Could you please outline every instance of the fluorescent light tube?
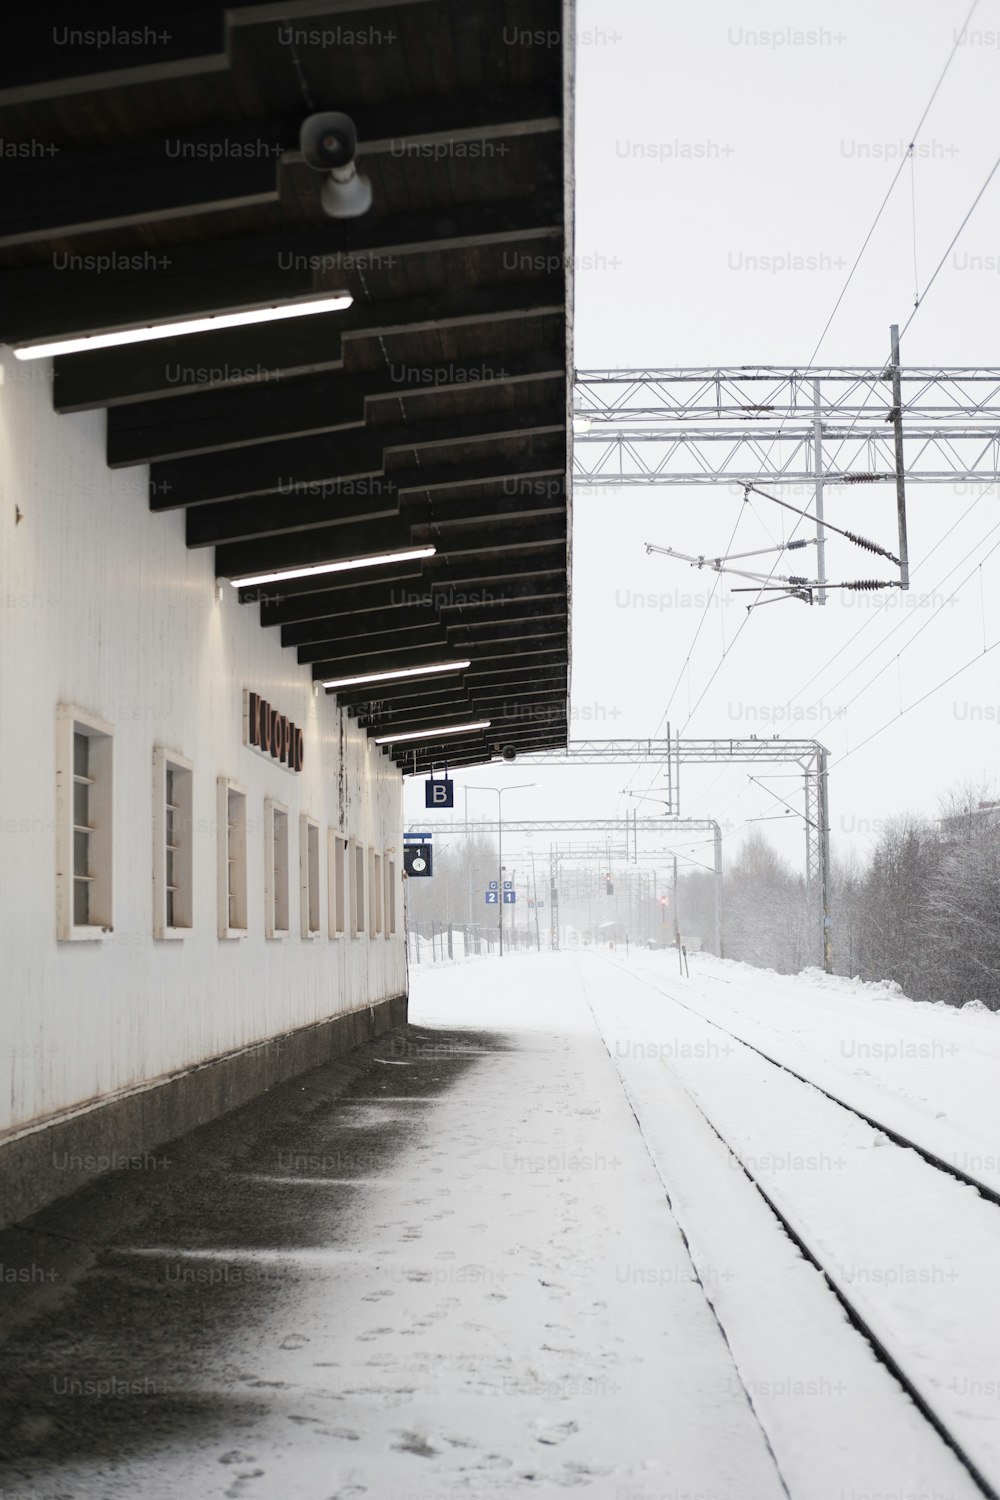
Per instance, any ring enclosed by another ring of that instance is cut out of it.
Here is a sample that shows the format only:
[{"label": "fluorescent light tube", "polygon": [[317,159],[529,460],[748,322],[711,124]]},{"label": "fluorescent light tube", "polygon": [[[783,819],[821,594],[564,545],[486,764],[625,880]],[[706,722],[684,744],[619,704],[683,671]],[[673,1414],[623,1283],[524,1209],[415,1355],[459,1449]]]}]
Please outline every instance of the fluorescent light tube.
[{"label": "fluorescent light tube", "polygon": [[115,347],[155,340],[344,310],[352,305],[353,296],[343,293],[326,298],[156,324],[16,347],[12,350],[18,360],[27,360]]},{"label": "fluorescent light tube", "polygon": [[422,666],[327,680],[322,682],[322,686],[329,689],[334,689],[380,683],[437,673],[444,673],[462,670],[470,666],[472,661],[467,659],[451,662],[438,663]]},{"label": "fluorescent light tube", "polygon": [[491,720],[472,722],[455,726],[448,726],[435,729],[415,731],[378,737],[374,740],[377,745],[389,744],[420,739],[435,739],[490,727]]},{"label": "fluorescent light tube", "polygon": [[229,582],[234,587],[244,587],[322,575],[394,562],[399,562],[419,559],[435,555],[437,547],[427,546],[321,564],[283,569],[261,574],[246,575],[230,578]]}]

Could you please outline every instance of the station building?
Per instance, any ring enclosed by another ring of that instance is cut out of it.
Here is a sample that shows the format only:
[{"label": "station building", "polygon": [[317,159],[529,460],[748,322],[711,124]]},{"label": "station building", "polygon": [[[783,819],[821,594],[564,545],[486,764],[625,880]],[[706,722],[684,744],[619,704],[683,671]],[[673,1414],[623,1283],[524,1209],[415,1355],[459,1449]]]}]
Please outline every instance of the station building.
[{"label": "station building", "polygon": [[[560,1],[302,0],[240,6],[153,4],[136,23],[65,22],[65,7],[43,2],[18,11],[0,71],[0,482],[2,1071],[0,1221],[8,1222],[407,1017],[402,777],[566,742],[572,285],[571,14]],[[344,112],[358,131],[356,155],[338,174],[312,160],[308,120]]]}]

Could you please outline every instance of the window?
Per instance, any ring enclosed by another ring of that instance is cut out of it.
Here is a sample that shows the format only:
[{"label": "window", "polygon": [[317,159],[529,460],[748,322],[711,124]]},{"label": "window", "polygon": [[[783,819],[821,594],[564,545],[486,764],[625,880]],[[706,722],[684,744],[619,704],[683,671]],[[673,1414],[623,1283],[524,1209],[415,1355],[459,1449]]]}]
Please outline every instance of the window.
[{"label": "window", "polygon": [[328,834],[328,932],[331,940],[344,932],[346,927],[346,900],[348,888],[348,841],[329,829]]},{"label": "window", "polygon": [[244,788],[225,777],[219,777],[217,784],[218,878],[218,934],[221,939],[235,939],[246,936],[248,928],[247,893],[247,796]]},{"label": "window", "polygon": [[350,900],[351,932],[354,937],[360,936],[365,930],[365,860],[364,847],[353,839],[351,843],[350,866],[351,875],[350,884]]},{"label": "window", "polygon": [[382,905],[383,899],[382,876],[382,856],[374,851],[369,851],[371,877],[370,910],[370,931],[372,936],[378,935],[382,930]]},{"label": "window", "polygon": [[394,935],[396,931],[396,870],[395,861],[390,858],[387,850],[384,858],[385,874],[385,904],[384,908],[385,916],[384,930],[387,937]]},{"label": "window", "polygon": [[320,873],[319,826],[316,820],[306,815],[300,815],[300,912],[301,934],[304,939],[318,937],[321,929],[320,914]]},{"label": "window", "polygon": [[265,934],[268,939],[280,939],[289,935],[289,845],[287,808],[272,798],[265,798]]},{"label": "window", "polygon": [[191,762],[158,746],[153,753],[153,785],[154,789],[153,846],[153,932],[156,939],[182,938],[193,925],[192,791],[193,779]]},{"label": "window", "polygon": [[113,929],[112,886],[113,839],[112,820],[113,728],[102,720],[70,706],[59,705],[57,723],[57,936],[64,941],[101,939]]}]

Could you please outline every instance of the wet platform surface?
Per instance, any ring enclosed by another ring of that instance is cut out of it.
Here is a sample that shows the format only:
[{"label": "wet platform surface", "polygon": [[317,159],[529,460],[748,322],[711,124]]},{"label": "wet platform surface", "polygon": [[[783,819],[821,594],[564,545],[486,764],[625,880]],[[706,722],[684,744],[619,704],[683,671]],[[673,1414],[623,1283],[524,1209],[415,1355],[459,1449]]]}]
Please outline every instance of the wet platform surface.
[{"label": "wet platform surface", "polygon": [[[557,1495],[572,1487],[596,1497],[668,1496],[699,1488],[723,1500],[778,1500],[780,1485],[605,1047],[574,1001],[566,1018],[533,1032],[412,1024],[296,1080],[58,1203],[0,1237],[3,1345],[0,1349],[0,1490],[5,1500],[54,1500],[61,1496],[224,1497],[228,1500],[432,1500],[442,1496]],[[482,967],[448,977],[454,992],[481,982]]]}]

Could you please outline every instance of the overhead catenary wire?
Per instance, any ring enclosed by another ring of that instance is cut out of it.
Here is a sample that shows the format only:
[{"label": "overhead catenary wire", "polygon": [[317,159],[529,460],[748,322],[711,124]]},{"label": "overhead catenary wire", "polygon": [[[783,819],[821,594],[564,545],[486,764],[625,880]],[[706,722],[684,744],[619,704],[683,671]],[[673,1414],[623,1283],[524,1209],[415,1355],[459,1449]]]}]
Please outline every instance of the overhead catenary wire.
[{"label": "overhead catenary wire", "polygon": [[913,710],[918,707],[943,688],[955,680],[976,663],[982,660],[1000,645],[1000,637],[984,648],[953,672],[929,689],[911,704],[904,708],[844,754],[836,759],[836,764],[841,764],[859,751]]},{"label": "overhead catenary wire", "polygon": [[[858,628],[813,674],[799,689],[786,700],[786,706],[790,706],[803,696],[805,692],[858,638],[867,629],[876,622],[880,614],[888,607],[890,600],[886,599],[880,603],[878,607]],[[935,548],[940,547],[982,501],[995,487],[997,482],[996,477],[992,484],[979,494],[936,544]],[[965,559],[963,558],[948,571],[936,584],[932,585],[932,592],[938,588]],[[878,649],[878,644],[850,670],[855,670]],[[926,557],[921,563],[915,564],[911,567],[911,578],[927,560]],[[844,680],[843,676],[833,687],[837,686]],[[901,620],[892,630],[900,628]],[[888,639],[888,634],[879,644]]]},{"label": "overhead catenary wire", "polygon": [[[895,187],[906,161],[905,156],[900,162],[868,233],[808,363],[812,364],[846,292]],[[928,282],[903,328],[903,334],[908,329],[948,256],[958,239],[1000,165],[998,157]],[[911,139],[908,155],[912,155],[916,140],[943,82],[978,4],[978,0],[973,0],[960,31],[956,33],[952,48]],[[727,649],[723,652],[706,685],[690,711],[681,732],[686,729],[739,638],[750,616],[749,608]],[[845,436],[845,441],[860,415],[860,408]],[[800,519],[792,529],[792,537],[801,525]]]},{"label": "overhead catenary wire", "polygon": [[[806,364],[812,365],[823,344],[891,198],[907,160],[904,155],[892,178],[844,282]],[[978,5],[978,0],[972,0],[960,30],[955,34],[953,44],[915,128],[911,134],[909,154],[911,158],[918,137],[937,98],[939,92]],[[689,711],[680,732],[685,731],[739,640],[750,618],[748,610],[729,643],[725,646],[704,688]],[[718,584],[716,579],[701,617],[666,708],[657,725],[657,732],[667,718],[674,698],[699,638]],[[742,506],[725,551],[729,552],[743,513]],[[924,291],[924,297],[938,274],[939,265]],[[801,517],[792,529],[792,539],[801,524]],[[757,479],[763,471],[766,455],[758,470]],[[976,199],[977,203],[988,183],[988,178]],[[784,418],[772,443],[779,437]],[[908,327],[918,307],[905,326]],[[852,429],[858,419],[857,415],[851,425]],[[967,214],[959,233],[970,215]],[[629,784],[634,780],[634,772]]]},{"label": "overhead catenary wire", "polygon": [[[911,615],[904,615],[879,641],[844,674],[827,688],[827,693],[832,692],[854,674],[884,646],[896,632],[915,618]],[[971,557],[1000,527],[999,521],[962,556],[934,586],[935,590],[945,583],[957,569]],[[971,572],[943,602],[930,618],[939,613],[941,608],[952,600],[972,575]],[[981,567],[983,561],[996,550],[996,543],[979,561],[976,566]],[[930,621],[928,619],[917,633],[918,636]]]}]

